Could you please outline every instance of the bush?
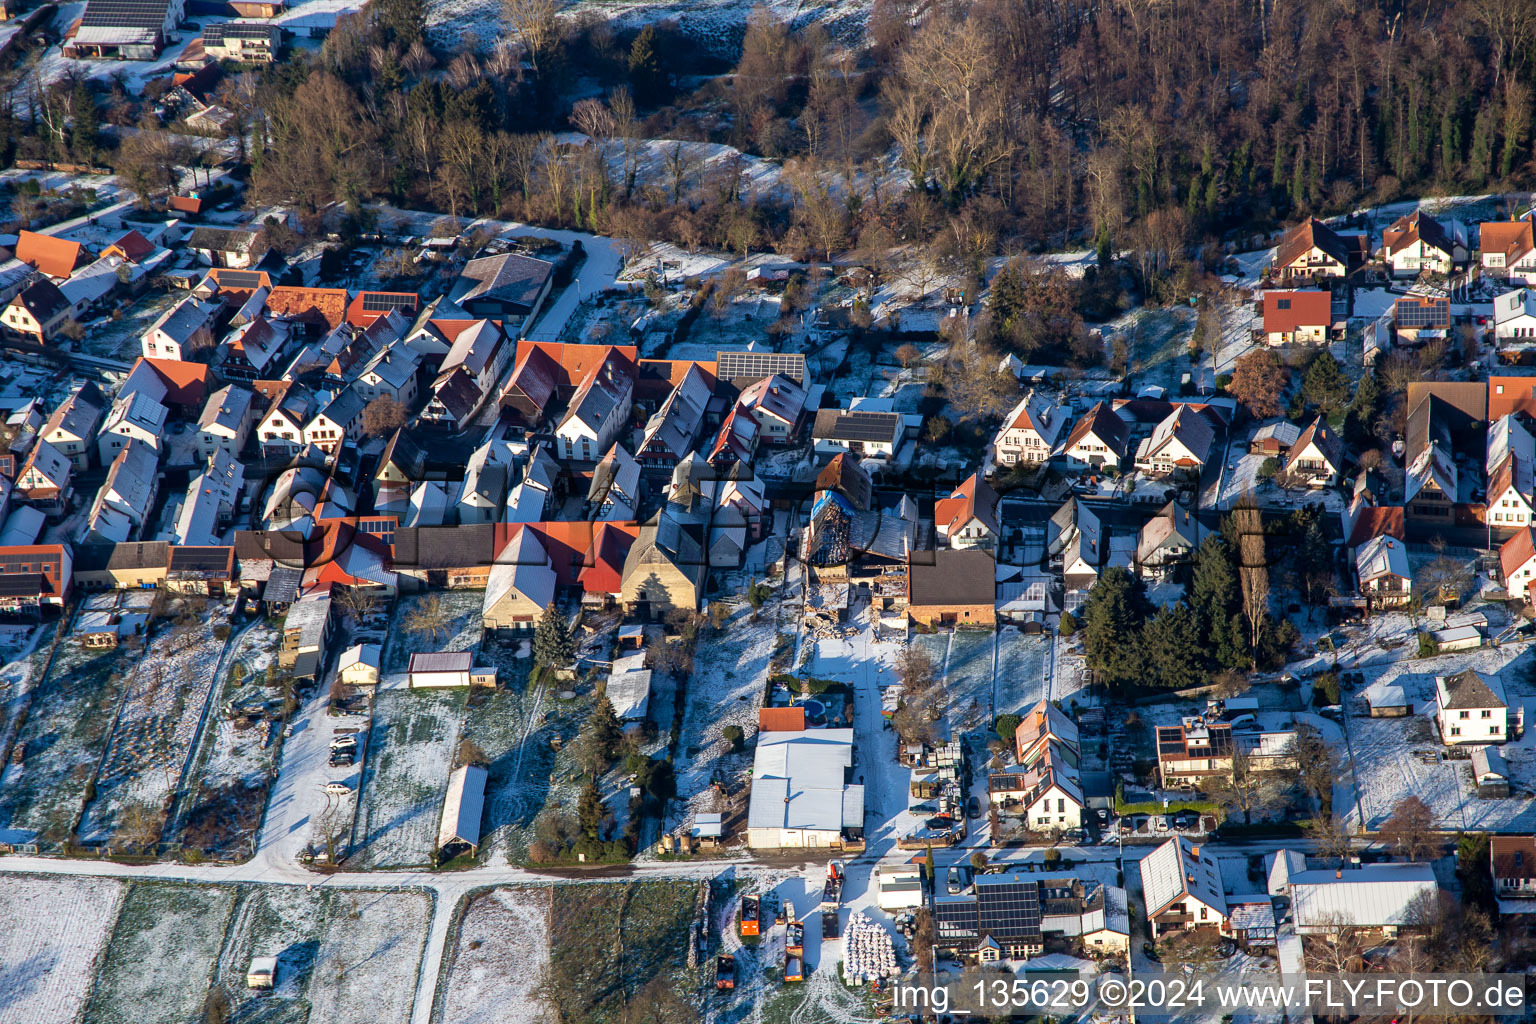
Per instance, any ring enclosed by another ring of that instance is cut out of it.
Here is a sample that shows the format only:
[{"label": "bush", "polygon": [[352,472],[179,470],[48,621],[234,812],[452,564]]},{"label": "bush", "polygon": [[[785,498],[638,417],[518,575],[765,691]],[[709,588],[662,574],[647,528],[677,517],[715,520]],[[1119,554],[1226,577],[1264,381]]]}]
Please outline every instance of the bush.
[{"label": "bush", "polygon": [[1423,659],[1437,656],[1439,652],[1437,641],[1430,633],[1419,633],[1418,638],[1417,657]]},{"label": "bush", "polygon": [[1070,611],[1063,611],[1059,617],[1058,632],[1064,636],[1069,636],[1073,634],[1077,631],[1078,625],[1075,618]]},{"label": "bush", "polygon": [[1272,479],[1280,471],[1281,464],[1278,458],[1272,456],[1264,459],[1257,471],[1257,477],[1262,480]]},{"label": "bush", "polygon": [[1324,706],[1338,705],[1341,701],[1341,695],[1340,682],[1338,674],[1330,671],[1320,675],[1313,680],[1313,705]]},{"label": "bush", "polygon": [[722,731],[722,735],[725,740],[730,743],[734,752],[738,752],[742,750],[744,745],[744,734],[741,727],[734,725],[730,725],[725,727]]},{"label": "bush", "polygon": [[1006,714],[997,717],[995,724],[995,732],[1004,743],[1010,744],[1014,743],[1014,736],[1022,722],[1021,716],[1014,714]]}]

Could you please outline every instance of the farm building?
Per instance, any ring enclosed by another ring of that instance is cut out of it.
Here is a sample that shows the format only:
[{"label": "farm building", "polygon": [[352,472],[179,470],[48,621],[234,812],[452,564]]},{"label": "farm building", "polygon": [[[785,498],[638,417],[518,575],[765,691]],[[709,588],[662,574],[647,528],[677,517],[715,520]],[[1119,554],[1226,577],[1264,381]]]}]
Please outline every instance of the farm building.
[{"label": "farm building", "polygon": [[495,686],[496,670],[492,667],[473,666],[473,656],[468,652],[443,652],[438,653],[417,653],[412,655],[408,666],[409,684],[412,688],[433,687],[447,687],[480,685]]},{"label": "farm building", "polygon": [[466,765],[455,769],[450,778],[437,840],[438,853],[445,861],[466,852],[473,855],[477,852],[481,837],[480,826],[484,803],[484,794],[488,773],[486,768],[475,765]]},{"label": "farm building", "polygon": [[758,737],[748,818],[748,846],[761,849],[840,846],[845,838],[862,838],[864,821],[864,787],[846,782],[852,763],[853,730],[844,728],[762,733]]},{"label": "farm building", "polygon": [[358,687],[372,687],[378,684],[381,664],[381,648],[376,644],[356,644],[342,653],[338,666],[338,678],[346,685]]}]

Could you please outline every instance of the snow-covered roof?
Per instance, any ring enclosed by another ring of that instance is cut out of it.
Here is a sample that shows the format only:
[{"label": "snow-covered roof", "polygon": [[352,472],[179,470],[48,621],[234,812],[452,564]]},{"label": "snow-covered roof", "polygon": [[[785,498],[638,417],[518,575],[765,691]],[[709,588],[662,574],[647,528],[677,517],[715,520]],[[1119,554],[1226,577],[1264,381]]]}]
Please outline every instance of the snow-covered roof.
[{"label": "snow-covered roof", "polygon": [[751,829],[806,829],[818,831],[839,831],[847,824],[862,824],[862,817],[851,823],[844,818],[845,802],[845,772],[852,764],[853,729],[823,729],[815,730],[759,733],[754,765],[754,777],[748,816]]},{"label": "snow-covered roof", "polygon": [[1411,907],[1423,894],[1436,892],[1438,888],[1432,867],[1428,863],[1372,864],[1345,870],[1306,870],[1290,875],[1289,882],[1295,923],[1298,928],[1326,928],[1340,923],[1369,928],[1407,924]]},{"label": "snow-covered roof", "polygon": [[439,848],[455,840],[477,847],[480,841],[480,826],[484,805],[484,793],[488,772],[486,768],[475,765],[464,765],[451,773],[437,840]]},{"label": "snow-covered roof", "polygon": [[1139,862],[1147,915],[1155,915],[1177,900],[1186,896],[1192,897],[1224,915],[1226,907],[1219,866],[1213,855],[1182,837],[1175,837],[1168,840]]}]

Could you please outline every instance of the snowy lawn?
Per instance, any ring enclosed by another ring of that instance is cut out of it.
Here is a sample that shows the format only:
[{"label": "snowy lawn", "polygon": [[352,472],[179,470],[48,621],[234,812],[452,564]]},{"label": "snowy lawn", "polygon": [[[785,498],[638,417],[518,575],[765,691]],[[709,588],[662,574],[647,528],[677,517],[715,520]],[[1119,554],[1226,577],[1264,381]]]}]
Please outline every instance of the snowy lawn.
[{"label": "snowy lawn", "polygon": [[[217,977],[236,1002],[236,1019],[241,1019],[241,1008],[252,1003],[251,1010],[259,1009],[261,1020],[302,1023],[307,1014],[307,992],[324,927],[326,904],[334,894],[308,891],[302,886],[263,885],[244,888],[230,921]],[[260,993],[245,988],[246,971],[253,957],[272,956],[279,958],[274,990]]]},{"label": "snowy lawn", "polygon": [[1052,634],[1024,635],[1016,627],[1004,626],[998,632],[998,660],[996,677],[997,715],[1022,713],[1045,697],[1047,688]]},{"label": "snowy lawn", "polygon": [[419,690],[405,689],[403,682],[388,690],[381,684],[375,704],[354,832],[359,842],[353,863],[363,867],[415,866],[428,864],[433,852],[445,791],[459,734],[465,720],[467,691],[463,688]]},{"label": "snowy lawn", "polygon": [[[14,925],[0,931],[0,1020],[30,1024],[70,1024],[79,1018],[89,996],[96,962],[110,940],[125,886],[114,879],[9,876],[0,887],[0,918]],[[14,926],[18,922],[32,922],[31,926]]]},{"label": "snowy lawn", "polygon": [[141,881],[131,886],[118,918],[110,946],[101,967],[86,1018],[92,1021],[175,1024],[199,1014],[223,943],[224,931],[236,899],[233,888]]},{"label": "snowy lawn", "polygon": [[334,891],[328,901],[325,932],[317,952],[309,987],[310,1004],[309,1024],[355,1024],[359,1021],[406,1021],[410,1018],[432,907],[431,899],[423,893],[391,891]]},{"label": "snowy lawn", "polygon": [[991,733],[993,726],[991,708],[993,696],[993,661],[995,648],[993,631],[968,630],[960,629],[953,632],[949,646],[945,679],[948,697],[948,720],[952,738],[973,732]]},{"label": "snowy lawn", "polygon": [[86,323],[84,336],[76,347],[85,355],[131,363],[142,353],[142,337],[158,317],[178,301],[187,297],[185,293],[153,292],[112,316],[105,316]]},{"label": "snowy lawn", "polygon": [[540,1024],[548,1007],[535,993],[550,954],[548,909],[553,897],[549,888],[499,888],[470,896],[439,985],[440,1019],[461,1024]]},{"label": "snowy lawn", "polygon": [[119,828],[121,813],[135,802],[160,810],[179,784],[226,641],[228,633],[227,604],[211,602],[204,608],[195,603],[190,610],[197,617],[186,627],[162,623],[134,665],[127,694],[113,729],[109,749],[96,781],[96,797],[87,807],[79,832],[85,841],[110,841]]},{"label": "snowy lawn", "polygon": [[[533,838],[533,820],[546,805],[574,808],[580,789],[571,743],[592,704],[590,692],[564,701],[548,686],[529,691],[524,685],[517,684],[490,694],[479,694],[466,719],[465,735],[484,752],[490,764],[482,839],[482,861],[489,864],[522,861]],[[529,660],[519,659],[525,677]],[[557,736],[562,750],[552,749]]]},{"label": "snowy lawn", "polygon": [[108,731],[126,685],[136,655],[125,649],[92,652],[66,637],[43,683],[31,691],[26,720],[17,737],[23,756],[19,763],[13,758],[0,777],[0,826],[39,832],[47,840],[60,842],[74,830],[83,806],[86,791],[108,737]]},{"label": "snowy lawn", "polygon": [[[406,671],[413,653],[478,651],[481,641],[481,618],[485,596],[483,590],[438,590],[427,593],[402,596],[397,603],[389,634],[384,667],[385,674]],[[449,620],[443,631],[435,635],[411,628],[413,613],[436,599]]]}]

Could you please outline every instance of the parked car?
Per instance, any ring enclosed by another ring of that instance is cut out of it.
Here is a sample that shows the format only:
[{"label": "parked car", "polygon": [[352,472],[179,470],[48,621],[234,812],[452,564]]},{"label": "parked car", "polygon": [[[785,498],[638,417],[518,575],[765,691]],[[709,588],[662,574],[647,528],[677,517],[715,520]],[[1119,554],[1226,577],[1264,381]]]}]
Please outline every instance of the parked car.
[{"label": "parked car", "polygon": [[351,793],[353,788],[346,782],[338,780],[333,780],[326,783],[323,788],[325,792],[329,794],[342,795]]},{"label": "parked car", "polygon": [[1160,815],[1152,818],[1152,826],[1154,831],[1161,832],[1165,832],[1169,830],[1169,822],[1166,816]]}]

